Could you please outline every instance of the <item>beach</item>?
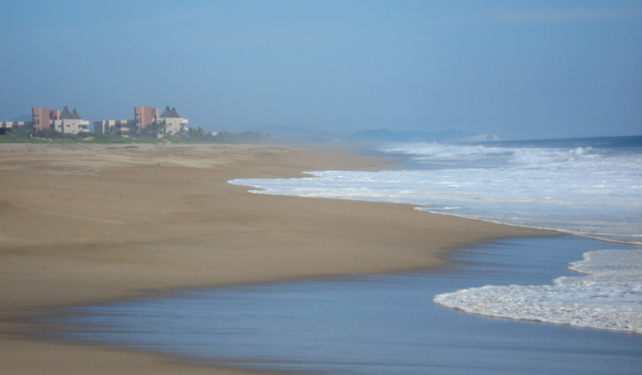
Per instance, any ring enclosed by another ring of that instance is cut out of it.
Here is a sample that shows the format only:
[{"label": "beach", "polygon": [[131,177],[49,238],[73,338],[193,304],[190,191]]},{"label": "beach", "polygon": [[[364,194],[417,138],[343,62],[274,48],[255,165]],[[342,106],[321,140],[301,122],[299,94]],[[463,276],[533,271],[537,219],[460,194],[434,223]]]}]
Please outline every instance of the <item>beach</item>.
[{"label": "beach", "polygon": [[232,145],[21,145],[0,145],[0,208],[0,361],[4,374],[160,373],[244,373],[236,370],[202,367],[171,357],[35,339],[27,334],[43,327],[24,321],[53,314],[53,308],[140,297],[168,290],[286,280],[325,278],[332,275],[385,273],[427,269],[443,265],[449,250],[501,238],[552,234],[545,231],[503,225],[417,211],[412,205],[274,196],[247,193],[250,188],[227,183],[232,179],[299,177],[306,171],[329,170],[374,170],[391,161],[345,153],[343,149]]}]

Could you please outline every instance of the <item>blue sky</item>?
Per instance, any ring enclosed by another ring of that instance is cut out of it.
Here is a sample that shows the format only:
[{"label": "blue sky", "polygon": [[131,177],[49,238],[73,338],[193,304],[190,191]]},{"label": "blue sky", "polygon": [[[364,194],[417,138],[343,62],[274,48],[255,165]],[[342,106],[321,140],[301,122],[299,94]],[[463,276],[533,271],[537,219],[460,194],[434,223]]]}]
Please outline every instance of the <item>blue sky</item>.
[{"label": "blue sky", "polygon": [[292,126],[344,134],[367,128],[436,131],[452,129],[478,133],[495,133],[505,139],[630,135],[642,135],[642,1],[350,1],[241,1],[20,1],[0,0],[0,47],[4,54],[0,62],[0,120],[5,121],[29,114],[32,106],[76,108],[86,121],[132,118],[134,105],[172,106],[194,126],[208,130],[236,132],[263,126]]}]

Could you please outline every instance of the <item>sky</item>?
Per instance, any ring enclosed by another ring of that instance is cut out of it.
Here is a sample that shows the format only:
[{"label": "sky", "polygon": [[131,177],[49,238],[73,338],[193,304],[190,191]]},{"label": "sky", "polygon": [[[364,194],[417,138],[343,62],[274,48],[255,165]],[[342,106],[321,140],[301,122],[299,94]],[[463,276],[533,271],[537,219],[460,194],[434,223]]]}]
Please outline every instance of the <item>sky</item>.
[{"label": "sky", "polygon": [[172,107],[193,126],[212,131],[240,132],[261,127],[286,126],[345,135],[364,129],[418,130],[435,132],[456,129],[464,132],[497,134],[501,139],[518,139],[642,135],[642,2],[621,0],[494,1],[328,0],[136,1],[72,1],[0,0],[0,51],[0,122],[30,116],[32,107],[75,108],[85,120],[131,119],[134,106]]}]

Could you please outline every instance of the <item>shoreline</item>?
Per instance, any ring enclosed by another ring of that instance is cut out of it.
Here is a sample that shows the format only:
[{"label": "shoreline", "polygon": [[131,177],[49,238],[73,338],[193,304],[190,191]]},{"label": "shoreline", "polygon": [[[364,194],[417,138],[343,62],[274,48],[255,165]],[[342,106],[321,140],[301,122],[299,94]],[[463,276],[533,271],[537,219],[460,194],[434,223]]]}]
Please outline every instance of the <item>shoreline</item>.
[{"label": "shoreline", "polygon": [[[103,146],[93,145],[0,145],[0,186],[4,194],[0,201],[0,296],[3,302],[0,317],[0,358],[10,373],[122,373],[157,372],[219,373],[215,368],[201,367],[161,355],[26,338],[21,334],[35,331],[24,319],[51,315],[54,307],[74,306],[146,296],[152,293],[179,289],[316,278],[350,274],[378,274],[446,265],[447,251],[501,238],[552,235],[556,232],[522,228],[418,211],[412,205],[274,196],[247,193],[252,187],[231,185],[227,181],[239,178],[277,178],[300,177],[307,170],[380,170],[379,165],[393,164],[391,160],[348,154],[339,149],[280,146],[206,145]],[[258,373],[222,369],[221,373]]]}]

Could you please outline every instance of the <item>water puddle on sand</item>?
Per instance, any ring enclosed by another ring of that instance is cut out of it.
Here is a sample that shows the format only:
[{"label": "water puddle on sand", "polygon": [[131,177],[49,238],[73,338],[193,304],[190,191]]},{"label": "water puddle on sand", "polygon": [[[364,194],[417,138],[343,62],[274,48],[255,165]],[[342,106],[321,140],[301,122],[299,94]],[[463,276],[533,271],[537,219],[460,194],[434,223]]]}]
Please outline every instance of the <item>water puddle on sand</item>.
[{"label": "water puddle on sand", "polygon": [[548,238],[512,239],[453,253],[458,264],[437,272],[383,276],[348,277],[325,281],[274,283],[182,291],[165,298],[154,298],[71,309],[72,314],[55,320],[55,338],[82,341],[137,350],[159,352],[191,358],[200,363],[302,373],[347,374],[540,374],[634,374],[642,370],[642,335],[546,324],[487,318],[461,313],[435,305],[432,300],[437,294],[486,285],[546,285],[557,277],[576,275],[566,269],[569,263],[582,259],[582,253],[595,250],[631,248],[570,236]]}]

